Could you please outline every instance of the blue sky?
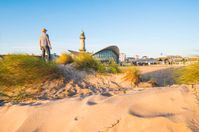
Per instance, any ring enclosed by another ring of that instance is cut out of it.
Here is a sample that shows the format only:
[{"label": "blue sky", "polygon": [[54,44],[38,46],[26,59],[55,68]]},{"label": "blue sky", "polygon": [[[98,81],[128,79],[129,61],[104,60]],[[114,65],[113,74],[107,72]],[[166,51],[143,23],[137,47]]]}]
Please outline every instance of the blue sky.
[{"label": "blue sky", "polygon": [[40,54],[38,39],[40,35],[41,28],[47,28],[53,47],[52,52],[59,54],[69,49],[74,50],[79,50],[79,37],[81,30],[85,31],[86,38],[86,47],[87,51],[93,52],[110,45],[117,45],[120,49],[120,51],[126,53],[127,56],[144,55],[155,57],[160,56],[160,52],[164,55],[175,55],[177,54],[187,56],[195,54],[199,54],[199,0],[0,0],[0,54],[11,53],[29,53]]}]

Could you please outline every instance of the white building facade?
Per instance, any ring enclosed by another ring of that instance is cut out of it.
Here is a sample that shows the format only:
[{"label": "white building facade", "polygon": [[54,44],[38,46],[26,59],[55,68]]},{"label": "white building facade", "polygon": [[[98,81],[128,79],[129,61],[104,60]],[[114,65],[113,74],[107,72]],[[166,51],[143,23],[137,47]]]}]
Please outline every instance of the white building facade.
[{"label": "white building facade", "polygon": [[124,53],[120,53],[119,58],[120,63],[121,62],[125,62],[126,60],[126,54]]}]

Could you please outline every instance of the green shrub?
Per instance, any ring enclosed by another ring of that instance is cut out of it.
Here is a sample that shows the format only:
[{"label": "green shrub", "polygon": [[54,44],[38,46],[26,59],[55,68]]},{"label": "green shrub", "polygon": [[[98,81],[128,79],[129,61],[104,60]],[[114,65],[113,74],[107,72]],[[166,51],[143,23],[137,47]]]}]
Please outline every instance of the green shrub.
[{"label": "green shrub", "polygon": [[175,79],[176,83],[183,84],[190,84],[199,83],[199,63],[195,64],[194,64],[178,69],[175,73]]},{"label": "green shrub", "polygon": [[75,68],[79,69],[80,70],[91,70],[91,69],[95,71],[98,71],[103,70],[103,66],[99,61],[92,57],[92,55],[88,53],[80,53],[79,55],[74,58],[74,64]]},{"label": "green shrub", "polygon": [[137,86],[140,81],[140,72],[136,67],[133,67],[129,68],[129,69],[125,71],[125,76],[124,74],[123,80],[126,81],[130,82],[131,86],[134,87],[132,86]]},{"label": "green shrub", "polygon": [[52,62],[47,63],[38,57],[28,55],[20,54],[11,54],[13,55],[8,55],[4,57],[2,61],[0,61],[0,86],[14,86],[18,85],[19,86],[23,85],[36,83],[51,79],[58,78],[62,76],[57,66],[57,65]]},{"label": "green shrub", "polygon": [[106,72],[111,73],[117,73],[121,72],[120,68],[119,68],[118,64],[116,64],[114,60],[110,60],[110,61],[107,66],[106,71]]},{"label": "green shrub", "polygon": [[94,58],[91,54],[87,53],[80,53],[79,55],[74,58],[74,65],[76,69],[81,70],[91,70],[91,69],[98,72],[103,73],[119,73],[120,71],[119,66],[114,62],[116,61],[111,60],[109,63],[105,64],[102,63],[98,60]]},{"label": "green shrub", "polygon": [[56,60],[56,63],[60,64],[64,64],[65,65],[71,63],[73,60],[70,54],[66,53],[62,53]]},{"label": "green shrub", "polygon": [[100,62],[98,62],[97,71],[97,72],[101,73],[105,73],[106,72],[106,68],[105,65]]}]

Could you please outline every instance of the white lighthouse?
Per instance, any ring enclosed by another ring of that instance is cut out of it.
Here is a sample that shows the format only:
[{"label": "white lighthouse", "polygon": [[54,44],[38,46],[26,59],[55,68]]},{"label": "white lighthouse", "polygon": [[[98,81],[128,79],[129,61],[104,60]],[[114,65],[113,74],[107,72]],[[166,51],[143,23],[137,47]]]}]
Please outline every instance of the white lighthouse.
[{"label": "white lighthouse", "polygon": [[86,40],[83,30],[80,35],[80,47],[79,51],[82,52],[86,52],[85,45],[85,38]]}]

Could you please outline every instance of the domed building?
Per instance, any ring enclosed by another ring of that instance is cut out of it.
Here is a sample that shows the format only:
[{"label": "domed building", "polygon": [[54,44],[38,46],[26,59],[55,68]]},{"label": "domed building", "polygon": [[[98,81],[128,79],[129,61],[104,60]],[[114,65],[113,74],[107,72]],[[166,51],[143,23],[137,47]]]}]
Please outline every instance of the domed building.
[{"label": "domed building", "polygon": [[[119,63],[119,48],[117,46],[113,45],[111,46],[109,46],[100,50],[93,54],[92,54],[94,57],[102,62],[110,62],[108,61],[113,60],[117,63]],[[79,53],[83,53],[86,52],[85,44],[85,40],[86,38],[84,32],[81,32],[80,37],[80,48],[78,53],[78,51],[68,50],[73,56],[79,55]]]},{"label": "domed building", "polygon": [[113,60],[117,63],[119,63],[119,48],[117,46],[113,45],[114,46],[109,46],[105,48],[100,50],[92,55],[94,56],[94,57],[98,59],[102,62],[110,62],[108,61]]}]

